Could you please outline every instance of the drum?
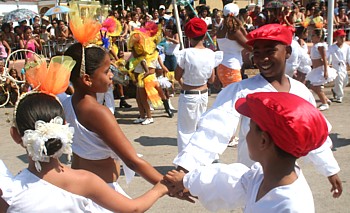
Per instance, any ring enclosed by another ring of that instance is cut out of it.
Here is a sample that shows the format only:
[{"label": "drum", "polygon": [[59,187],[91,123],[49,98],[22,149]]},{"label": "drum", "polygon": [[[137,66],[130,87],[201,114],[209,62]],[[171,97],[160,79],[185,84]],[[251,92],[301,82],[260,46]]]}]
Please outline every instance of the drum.
[{"label": "drum", "polygon": [[129,83],[129,77],[127,73],[125,72],[120,71],[115,65],[111,64],[110,67],[110,69],[113,74],[113,82],[120,84],[124,86],[127,86]]}]

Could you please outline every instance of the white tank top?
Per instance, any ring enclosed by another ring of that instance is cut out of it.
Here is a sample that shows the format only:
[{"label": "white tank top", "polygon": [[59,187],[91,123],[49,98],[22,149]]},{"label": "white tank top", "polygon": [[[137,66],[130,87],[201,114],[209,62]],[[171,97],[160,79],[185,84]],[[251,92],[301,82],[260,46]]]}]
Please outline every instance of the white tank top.
[{"label": "white tank top", "polygon": [[221,63],[222,64],[227,67],[232,69],[239,70],[241,69],[242,61],[242,57],[241,53],[244,48],[236,41],[235,40],[231,40],[227,38],[218,38],[217,41],[218,45],[220,50],[224,52],[223,59]]},{"label": "white tank top", "polygon": [[72,149],[74,153],[81,157],[85,159],[92,160],[99,160],[106,159],[110,157],[119,160],[119,158],[113,150],[95,133],[87,129],[82,125],[79,122],[77,118],[71,101],[72,97],[68,97],[70,98],[65,99],[62,104],[64,108],[67,123],[69,123],[75,130],[73,140]]}]

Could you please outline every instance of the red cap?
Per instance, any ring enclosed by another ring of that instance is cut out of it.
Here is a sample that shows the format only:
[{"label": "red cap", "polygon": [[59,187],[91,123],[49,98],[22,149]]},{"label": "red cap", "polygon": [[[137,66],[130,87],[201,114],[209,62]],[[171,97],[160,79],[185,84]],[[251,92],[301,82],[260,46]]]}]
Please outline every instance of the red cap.
[{"label": "red cap", "polygon": [[207,31],[207,26],[203,19],[198,18],[194,17],[196,18],[192,18],[185,26],[185,35],[189,38],[194,38],[199,37],[205,35]]},{"label": "red cap", "polygon": [[284,44],[289,45],[291,44],[293,35],[291,30],[290,27],[285,26],[278,24],[268,24],[250,32],[247,36],[248,41],[246,43],[249,45],[253,46],[256,40],[269,40],[278,41]]},{"label": "red cap", "polygon": [[334,39],[335,38],[339,36],[346,36],[346,34],[344,30],[342,29],[338,29],[340,30],[336,30],[333,34]]},{"label": "red cap", "polygon": [[325,141],[328,135],[328,128],[326,120],[320,111],[309,102],[298,96],[289,93],[281,92],[260,92],[247,95],[247,98],[241,98],[236,101],[235,108],[241,114],[251,118],[263,131],[268,132],[276,145],[286,152],[298,158],[306,155],[311,151],[321,146]]}]

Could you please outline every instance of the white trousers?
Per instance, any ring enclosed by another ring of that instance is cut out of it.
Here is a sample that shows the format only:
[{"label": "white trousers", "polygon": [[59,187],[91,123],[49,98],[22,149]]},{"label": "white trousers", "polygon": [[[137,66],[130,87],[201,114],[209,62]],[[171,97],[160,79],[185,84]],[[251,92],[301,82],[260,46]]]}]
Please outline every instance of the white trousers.
[{"label": "white trousers", "polygon": [[343,98],[344,96],[344,88],[348,83],[348,76],[347,72],[345,68],[345,66],[340,66],[338,67],[334,66],[334,67],[337,71],[338,74],[334,81],[334,85],[333,90],[336,95],[336,98]]},{"label": "white trousers", "polygon": [[206,111],[208,102],[208,93],[201,94],[180,94],[179,98],[178,109],[178,120],[177,127],[178,133],[177,138],[178,152],[180,153],[187,145],[192,135],[196,130],[198,122],[202,114]]}]

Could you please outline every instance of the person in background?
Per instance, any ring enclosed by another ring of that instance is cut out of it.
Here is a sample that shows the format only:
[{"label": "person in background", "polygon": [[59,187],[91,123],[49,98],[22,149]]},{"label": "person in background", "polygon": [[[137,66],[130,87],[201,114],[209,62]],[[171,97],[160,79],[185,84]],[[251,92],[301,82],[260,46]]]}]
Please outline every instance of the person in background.
[{"label": "person in background", "polygon": [[181,87],[181,92],[178,103],[178,122],[177,127],[178,137],[177,142],[179,154],[187,145],[192,135],[196,130],[198,122],[202,114],[206,111],[208,102],[208,88],[207,83],[213,83],[215,79],[215,73],[214,68],[218,66],[222,60],[223,52],[219,51],[214,52],[207,48],[205,48],[203,43],[207,30],[207,26],[203,19],[197,18],[192,18],[185,26],[185,34],[190,39],[191,47],[182,50],[176,55],[177,61],[177,67],[175,71],[175,78],[179,83]]},{"label": "person in background", "polygon": [[346,34],[344,30],[338,30],[333,33],[333,38],[335,39],[336,43],[330,46],[328,52],[328,53],[331,57],[331,62],[332,66],[337,72],[337,76],[334,81],[334,86],[331,90],[333,94],[333,98],[332,101],[340,103],[342,103],[344,95],[344,87],[347,86],[348,82],[347,66],[350,64],[350,47],[345,41]]},{"label": "person in background", "polygon": [[224,57],[221,63],[217,69],[217,75],[223,88],[232,83],[238,82],[242,80],[241,70],[242,60],[242,49],[252,50],[250,46],[245,44],[247,40],[245,36],[247,32],[242,24],[236,16],[238,15],[239,9],[237,5],[233,3],[225,5],[223,12],[224,20],[223,25],[218,29],[217,34],[217,41],[219,49],[224,52]]},{"label": "person in background", "polygon": [[9,23],[3,23],[1,27],[1,30],[3,34],[4,38],[5,41],[7,42],[11,49],[13,49],[16,45],[15,46],[16,41],[15,34],[11,31],[11,27]]},{"label": "person in background", "polygon": [[[32,50],[30,51],[36,52],[37,50],[40,51],[42,50],[42,46],[41,44],[39,35],[35,36],[32,34],[32,30],[30,26],[26,26],[23,31],[24,37],[21,41],[20,39],[20,48],[23,49]],[[27,52],[26,55],[26,60],[32,59],[33,53],[29,52]]]},{"label": "person in background", "polygon": [[316,93],[319,98],[321,102],[318,108],[322,111],[329,109],[331,101],[328,99],[323,90],[323,85],[329,82],[331,82],[336,78],[337,74],[335,69],[329,67],[327,57],[328,44],[324,40],[324,33],[323,29],[314,29],[311,36],[313,45],[310,51],[310,54],[312,62],[312,70],[306,76],[306,80],[311,82],[310,83],[312,91]]},{"label": "person in background", "polygon": [[4,34],[3,32],[0,32],[0,60],[5,61],[10,54],[11,54],[11,50],[12,51],[10,46],[5,39]]}]

